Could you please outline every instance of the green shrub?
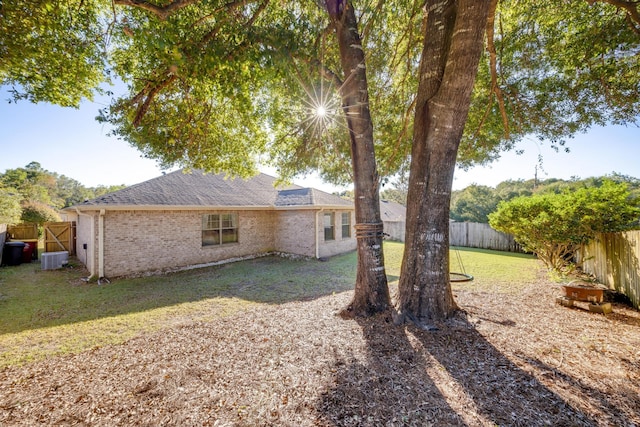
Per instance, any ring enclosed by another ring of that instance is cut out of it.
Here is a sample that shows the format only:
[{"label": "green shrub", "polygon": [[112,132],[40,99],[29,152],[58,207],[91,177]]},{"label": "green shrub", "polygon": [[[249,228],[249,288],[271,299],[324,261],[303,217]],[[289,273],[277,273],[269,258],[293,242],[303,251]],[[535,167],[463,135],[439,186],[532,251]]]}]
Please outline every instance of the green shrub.
[{"label": "green shrub", "polygon": [[10,225],[20,222],[21,208],[20,209],[19,196],[15,192],[7,188],[0,188],[0,224],[6,224]]},{"label": "green shrub", "polygon": [[497,210],[489,215],[489,223],[495,229],[512,235],[525,249],[536,253],[548,268],[561,272],[570,265],[572,256],[579,247],[595,237],[597,232],[616,232],[636,227],[640,211],[637,200],[631,198],[626,184],[606,180],[601,187],[582,188],[574,191],[566,191],[560,194],[550,193],[519,197],[499,204]]}]

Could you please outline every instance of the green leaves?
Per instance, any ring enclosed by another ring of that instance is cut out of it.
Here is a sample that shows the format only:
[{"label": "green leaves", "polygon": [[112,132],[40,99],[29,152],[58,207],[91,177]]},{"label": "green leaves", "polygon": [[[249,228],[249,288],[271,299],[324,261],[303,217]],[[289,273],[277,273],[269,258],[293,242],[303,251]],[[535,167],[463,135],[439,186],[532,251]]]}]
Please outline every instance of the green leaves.
[{"label": "green leaves", "polygon": [[488,223],[488,214],[494,211],[500,200],[499,196],[491,188],[474,184],[461,191],[452,194],[451,208],[450,215],[451,219],[462,222],[473,222]]},{"label": "green leaves", "polygon": [[0,182],[0,224],[9,224],[7,225],[17,224],[20,220],[20,216],[22,211],[20,205],[20,197],[15,189],[4,187]]},{"label": "green leaves", "polygon": [[[231,167],[230,172],[245,174],[254,167],[256,157],[267,158],[287,176],[319,169],[332,182],[350,181],[348,136],[338,104],[335,124],[318,137],[305,130],[305,88],[321,86],[336,91],[347,76],[342,75],[336,40],[330,30],[327,12],[313,2],[248,2],[193,1],[158,17],[152,11],[159,2],[136,2],[156,5],[144,8],[103,0],[5,0],[0,7],[0,84],[13,86],[13,98],[76,107],[114,74],[128,85],[129,93],[114,102],[100,117],[116,126],[116,134],[163,164],[199,165],[214,170]],[[460,166],[490,161],[525,135],[534,135],[560,146],[566,138],[595,124],[635,122],[640,105],[640,39],[627,22],[625,13],[604,2],[550,2],[509,0],[500,2],[495,21],[496,81],[503,96],[510,132],[506,134],[487,54],[481,63],[465,132],[458,155]],[[423,40],[423,1],[395,0],[383,2],[355,3],[366,57],[370,108],[373,118],[379,173],[390,177],[402,167],[411,150],[413,106],[417,84],[417,68]]]},{"label": "green leaves", "polygon": [[110,2],[98,0],[71,0],[62,2],[50,0],[8,0],[0,4],[0,84],[13,86],[12,94],[14,100],[26,99],[32,102],[49,102],[64,106],[77,107],[83,98],[91,99],[101,82],[108,81],[108,75],[106,71],[106,39],[103,25],[105,8]]},{"label": "green leaves", "polygon": [[501,150],[511,148],[516,141],[526,135],[534,135],[556,146],[562,146],[567,138],[594,125],[637,123],[640,108],[640,38],[626,22],[625,14],[606,2],[576,1],[501,1],[496,15],[495,36],[498,86],[504,97],[511,135],[506,137],[497,102],[491,91],[489,61],[481,65],[469,119],[460,152],[460,160],[467,165],[495,157]]},{"label": "green leaves", "polygon": [[38,162],[31,162],[23,168],[9,169],[0,174],[0,223],[18,223],[23,210],[27,210],[27,206],[32,206],[34,212],[47,212],[52,208],[58,209],[70,206],[112,191],[120,190],[123,186],[87,188],[74,179],[52,172],[43,169]]},{"label": "green leaves", "polygon": [[599,232],[615,232],[637,227],[640,211],[637,199],[631,199],[626,183],[616,183],[606,179],[600,187],[590,187],[559,193],[547,193],[530,196],[518,197],[507,202],[500,203],[497,210],[489,216],[489,223],[495,229],[512,235],[526,249],[536,253],[548,267],[560,271],[567,263],[567,256],[573,253],[577,247],[588,242]]},{"label": "green leaves", "polygon": [[114,135],[126,140],[150,158],[156,159],[164,166],[181,166],[198,168],[213,172],[223,171],[234,175],[247,176],[255,173],[257,157],[266,151],[268,136],[264,115],[266,98],[263,88],[275,70],[261,68],[260,63],[270,54],[258,40],[264,32],[262,13],[256,1],[243,9],[236,9],[234,5],[219,5],[197,2],[172,14],[164,21],[144,11],[128,7],[121,10],[115,27],[112,54],[113,68],[117,75],[129,85],[129,93],[112,103],[110,107],[101,111],[99,119],[114,124]]}]

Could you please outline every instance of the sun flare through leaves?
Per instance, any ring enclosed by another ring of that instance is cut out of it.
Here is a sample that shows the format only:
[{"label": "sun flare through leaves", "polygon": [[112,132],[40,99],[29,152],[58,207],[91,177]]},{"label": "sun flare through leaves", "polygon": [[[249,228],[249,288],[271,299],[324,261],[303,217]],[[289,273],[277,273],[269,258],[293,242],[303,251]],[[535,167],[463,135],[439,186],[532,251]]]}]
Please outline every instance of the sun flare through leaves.
[{"label": "sun flare through leaves", "polygon": [[328,87],[321,83],[319,87],[310,87],[303,85],[307,97],[303,102],[304,116],[301,123],[307,132],[308,130],[314,139],[321,139],[323,136],[328,137],[327,129],[341,124],[339,118],[340,113],[339,102],[335,89],[331,86]]}]

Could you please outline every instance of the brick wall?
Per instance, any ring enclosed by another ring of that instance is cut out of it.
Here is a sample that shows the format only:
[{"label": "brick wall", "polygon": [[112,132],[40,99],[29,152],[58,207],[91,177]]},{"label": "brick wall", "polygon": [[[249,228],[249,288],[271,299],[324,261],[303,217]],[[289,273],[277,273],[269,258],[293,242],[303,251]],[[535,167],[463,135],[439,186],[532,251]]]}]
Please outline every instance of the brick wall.
[{"label": "brick wall", "polygon": [[104,220],[105,231],[104,238],[105,276],[112,277],[207,263],[238,257],[262,253],[275,250],[273,235],[275,213],[264,211],[238,211],[239,229],[239,242],[220,245],[202,246],[202,215],[206,213],[225,213],[229,211],[107,211]]},{"label": "brick wall", "polygon": [[[319,257],[328,257],[351,251],[356,249],[357,243],[355,237],[355,232],[354,228],[355,220],[355,213],[351,210],[351,237],[342,237],[342,231],[341,214],[349,211],[328,211],[317,212],[318,218],[318,225],[317,236],[319,244],[318,253]],[[335,240],[324,241],[324,225],[323,218],[325,213],[334,213],[335,228],[334,232]]]},{"label": "brick wall", "polygon": [[[350,238],[343,238],[341,232],[341,211],[334,211],[336,220],[335,240],[324,242],[323,213],[313,210],[270,211],[173,211],[107,211],[104,216],[104,275],[108,277],[132,275],[214,262],[232,258],[255,255],[272,251],[276,251],[312,257],[316,256],[316,242],[319,242],[318,255],[323,258],[356,249],[353,226],[355,219],[352,211],[351,216],[352,233]],[[99,264],[99,216],[98,211],[91,211],[77,217],[77,256],[87,267],[92,275],[97,276]],[[227,212],[237,213],[239,222],[238,235],[239,242],[221,245],[202,246],[202,215],[206,213],[223,213]],[[88,250],[82,249],[85,242]]]},{"label": "brick wall", "polygon": [[316,257],[315,247],[316,243],[315,236],[315,231],[316,227],[315,220],[315,215],[316,211],[305,210],[299,211],[280,211],[276,212],[275,233],[275,245],[277,251],[312,257]]}]

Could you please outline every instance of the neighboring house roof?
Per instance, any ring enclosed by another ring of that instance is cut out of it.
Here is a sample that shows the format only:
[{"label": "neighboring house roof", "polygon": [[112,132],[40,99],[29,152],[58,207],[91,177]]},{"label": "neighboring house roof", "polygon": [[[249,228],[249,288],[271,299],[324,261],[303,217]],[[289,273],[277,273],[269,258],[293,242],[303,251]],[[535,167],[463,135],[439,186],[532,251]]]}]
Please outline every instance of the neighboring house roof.
[{"label": "neighboring house roof", "polygon": [[381,200],[380,203],[381,217],[382,221],[406,221],[406,207],[398,203],[390,201],[385,200]]},{"label": "neighboring house roof", "polygon": [[223,174],[208,174],[196,169],[186,174],[182,169],[167,174],[85,202],[72,207],[80,209],[139,207],[232,207],[236,208],[247,207],[286,207],[305,206],[309,207],[336,206],[353,207],[353,203],[338,196],[326,193],[319,190],[292,185],[279,189],[275,187],[276,178],[261,173],[250,179],[228,178]]}]

